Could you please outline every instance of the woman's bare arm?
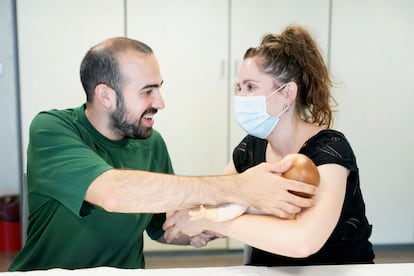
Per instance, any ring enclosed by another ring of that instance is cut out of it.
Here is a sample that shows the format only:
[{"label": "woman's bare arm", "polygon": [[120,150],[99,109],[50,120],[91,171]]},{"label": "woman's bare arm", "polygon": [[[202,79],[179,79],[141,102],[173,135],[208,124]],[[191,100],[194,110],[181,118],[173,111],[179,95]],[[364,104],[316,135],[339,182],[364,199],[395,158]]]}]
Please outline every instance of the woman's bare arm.
[{"label": "woman's bare arm", "polygon": [[213,231],[240,241],[260,249],[277,254],[293,257],[305,257],[318,251],[330,236],[338,221],[341,211],[345,195],[346,179],[349,171],[341,166],[333,164],[318,166],[321,178],[319,190],[317,195],[315,195],[316,205],[299,214],[293,219],[288,220],[266,215],[256,215],[246,214],[229,221],[215,223],[207,219],[194,220],[184,211],[179,212],[165,223],[166,237],[167,241],[173,237],[177,231],[191,236],[205,230]]}]

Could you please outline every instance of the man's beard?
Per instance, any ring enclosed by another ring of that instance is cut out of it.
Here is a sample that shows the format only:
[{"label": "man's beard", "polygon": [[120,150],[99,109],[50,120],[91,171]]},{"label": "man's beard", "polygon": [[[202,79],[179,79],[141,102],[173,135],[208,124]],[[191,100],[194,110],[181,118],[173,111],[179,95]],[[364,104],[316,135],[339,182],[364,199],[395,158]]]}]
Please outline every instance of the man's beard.
[{"label": "man's beard", "polygon": [[125,114],[125,105],[122,100],[118,100],[116,109],[110,116],[110,126],[111,130],[114,134],[122,136],[126,138],[141,139],[145,139],[151,136],[152,132],[152,127],[141,126],[141,121],[144,115],[149,113],[153,113],[153,114],[157,113],[157,109],[152,108],[148,109],[143,113],[138,122],[138,125],[131,124],[126,121]]}]

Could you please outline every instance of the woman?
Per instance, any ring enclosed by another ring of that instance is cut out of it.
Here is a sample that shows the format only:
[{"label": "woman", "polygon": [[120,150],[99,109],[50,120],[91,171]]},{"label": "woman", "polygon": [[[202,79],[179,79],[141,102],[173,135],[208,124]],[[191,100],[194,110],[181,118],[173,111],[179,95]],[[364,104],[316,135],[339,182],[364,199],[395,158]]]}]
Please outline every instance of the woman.
[{"label": "woman", "polygon": [[193,219],[185,211],[177,213],[168,220],[164,226],[169,241],[179,230],[193,237],[203,231],[212,231],[241,241],[252,246],[247,264],[272,266],[289,265],[372,263],[374,258],[372,245],[369,241],[372,229],[365,215],[365,207],[360,188],[358,167],[352,148],[343,134],[330,128],[332,124],[332,100],[330,89],[332,85],[326,65],[315,42],[306,29],[300,26],[289,26],[279,35],[270,34],[265,36],[258,47],[247,49],[239,71],[234,100],[236,117],[240,125],[248,134],[233,151],[233,159],[226,168],[225,174],[239,173],[260,162],[278,162],[291,153],[301,153],[307,155],[317,166],[320,176],[319,190],[315,198],[315,206],[305,209],[293,219],[247,213],[229,221],[213,222],[205,218]]}]

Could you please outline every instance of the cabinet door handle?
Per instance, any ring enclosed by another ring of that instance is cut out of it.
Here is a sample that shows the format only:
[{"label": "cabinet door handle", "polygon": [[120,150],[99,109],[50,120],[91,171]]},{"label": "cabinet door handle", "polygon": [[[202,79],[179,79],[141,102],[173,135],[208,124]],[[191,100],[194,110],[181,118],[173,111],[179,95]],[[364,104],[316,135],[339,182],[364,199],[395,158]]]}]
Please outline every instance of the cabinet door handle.
[{"label": "cabinet door handle", "polygon": [[223,59],[221,61],[221,75],[220,73],[221,79],[224,79],[226,76],[226,61],[227,60]]},{"label": "cabinet door handle", "polygon": [[240,61],[236,60],[234,62],[234,67],[233,71],[234,70],[233,72],[234,78],[238,78],[237,77],[239,66],[239,62]]}]

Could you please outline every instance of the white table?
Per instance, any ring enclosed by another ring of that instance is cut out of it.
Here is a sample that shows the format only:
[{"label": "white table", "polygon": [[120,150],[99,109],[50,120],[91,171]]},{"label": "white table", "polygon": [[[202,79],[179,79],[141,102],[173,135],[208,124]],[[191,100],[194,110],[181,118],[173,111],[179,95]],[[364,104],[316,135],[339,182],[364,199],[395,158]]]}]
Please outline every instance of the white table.
[{"label": "white table", "polygon": [[96,275],[103,276],[107,275],[136,276],[158,276],[160,275],[175,276],[189,275],[194,276],[234,276],[239,275],[268,276],[290,276],[294,275],[321,276],[336,276],[351,275],[349,276],[386,275],[398,276],[400,275],[409,276],[414,275],[414,263],[394,263],[391,264],[355,265],[310,266],[280,267],[263,267],[241,266],[217,267],[193,268],[150,269],[121,269],[106,267],[101,267],[86,269],[70,270],[58,269],[24,272],[10,272],[0,273],[3,276],[13,276],[24,275],[28,276],[53,275],[83,275],[87,276]]}]

